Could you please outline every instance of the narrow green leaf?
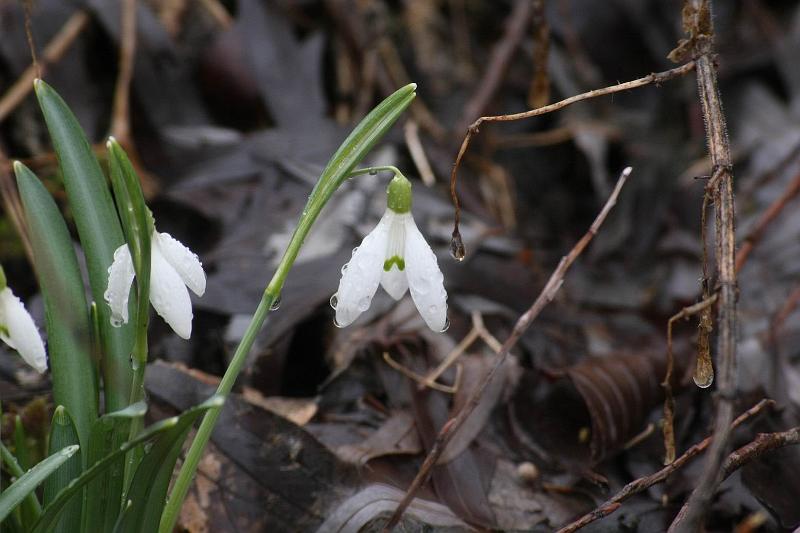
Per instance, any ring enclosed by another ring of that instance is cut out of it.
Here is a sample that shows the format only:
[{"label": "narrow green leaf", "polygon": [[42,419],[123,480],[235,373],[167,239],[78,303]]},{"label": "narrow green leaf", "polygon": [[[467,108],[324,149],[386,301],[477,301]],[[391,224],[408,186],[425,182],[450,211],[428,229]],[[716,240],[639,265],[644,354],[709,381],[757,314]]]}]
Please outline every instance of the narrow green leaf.
[{"label": "narrow green leaf", "polygon": [[210,409],[220,407],[224,399],[214,396],[205,402],[188,410],[181,415],[164,420],[152,425],[146,429],[135,438],[130,440],[86,470],[58,495],[54,501],[44,509],[39,520],[32,529],[30,533],[42,533],[49,532],[67,503],[78,494],[81,488],[104,472],[113,465],[130,450],[144,443],[153,442],[153,447],[162,435],[170,436],[175,427],[182,431],[184,427],[188,427],[204,412]]},{"label": "narrow green leaf", "polygon": [[[186,437],[195,419],[187,417],[161,437],[146,454],[139,465],[132,481],[126,500],[132,506],[124,515],[115,531],[127,533],[147,533],[157,531],[166,499],[167,492],[177,458],[182,448]],[[221,397],[216,397],[211,400],[221,406]]]},{"label": "narrow green leaf", "polygon": [[30,236],[37,276],[44,298],[48,336],[49,365],[52,374],[54,402],[64,406],[72,415],[81,445],[87,445],[91,425],[98,413],[98,393],[95,369],[90,353],[90,332],[88,307],[85,298],[83,283],[71,239],[65,223],[53,199],[35,175],[21,163],[15,161],[14,168]]},{"label": "narrow green leaf", "polygon": [[[82,453],[79,451],[63,464],[43,483],[43,505],[47,506],[63,488],[69,485],[72,480],[80,475],[82,468],[81,457]],[[78,436],[72,418],[63,406],[58,406],[54,413],[50,430],[49,455],[70,445],[78,444]],[[79,499],[69,504],[61,516],[53,531],[59,533],[70,533],[80,530],[82,503]]]},{"label": "narrow green leaf", "polygon": [[[109,468],[88,484],[83,531],[111,531],[118,518],[124,489],[123,481],[124,475],[125,458],[123,454],[110,464]],[[148,406],[142,400],[122,410],[107,414],[99,418],[93,425],[89,445],[89,458],[87,464],[92,466],[101,460],[122,444],[118,439],[127,435],[132,420],[141,418],[146,412]]]},{"label": "narrow green leaf", "polygon": [[[99,319],[104,350],[103,367],[104,389],[109,412],[124,408],[129,402],[132,373],[129,358],[133,344],[133,326],[129,325],[116,328],[110,325],[110,311],[104,300],[108,277],[107,270],[112,263],[114,250],[124,243],[123,235],[106,180],[81,127],[73,114],[55,90],[42,81],[38,79],[34,84],[38,100],[45,119],[62,172],[69,202],[73,213],[86,260],[93,299],[98,303]],[[131,309],[135,309],[135,298],[131,298]]]},{"label": "narrow green leaf", "polygon": [[18,505],[43,481],[54,471],[78,451],[79,445],[73,445],[59,451],[42,461],[20,477],[5,490],[0,496],[0,522],[2,522],[8,515]]},{"label": "narrow green leaf", "polygon": [[[26,523],[29,527],[37,520],[41,512],[41,507],[35,492],[31,492],[22,502],[21,508],[23,516],[30,517],[32,521]],[[20,466],[17,460],[0,440],[0,457],[5,464],[9,473],[15,478],[19,478],[24,475],[24,470]]]},{"label": "narrow green leaf", "polygon": [[15,454],[21,468],[25,471],[31,468],[32,464],[29,447],[28,446],[26,433],[20,416],[16,414],[13,438],[14,442]]}]

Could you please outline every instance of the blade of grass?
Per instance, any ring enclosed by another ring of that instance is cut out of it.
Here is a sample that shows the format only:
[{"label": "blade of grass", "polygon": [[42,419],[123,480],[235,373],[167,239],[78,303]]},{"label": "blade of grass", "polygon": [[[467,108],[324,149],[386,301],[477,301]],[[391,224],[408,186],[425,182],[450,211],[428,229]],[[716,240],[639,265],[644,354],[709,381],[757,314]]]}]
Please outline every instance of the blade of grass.
[{"label": "blade of grass", "polygon": [[[133,343],[133,328],[131,324],[116,328],[110,325],[110,311],[104,300],[108,279],[107,269],[112,265],[114,251],[125,242],[106,179],[83,131],[74,115],[53,88],[39,79],[33,84],[62,172],[66,191],[86,259],[92,296],[97,303],[103,350],[102,368],[106,403],[109,411],[115,411],[123,408],[129,404],[132,371],[129,359]],[[131,309],[135,309],[135,298],[130,298]]]},{"label": "blade of grass", "polygon": [[[49,504],[62,489],[69,485],[72,480],[80,475],[82,468],[81,457],[82,453],[78,451],[45,480],[43,487],[43,503],[45,507]],[[78,436],[72,419],[67,410],[62,406],[58,406],[55,410],[52,421],[50,431],[49,454],[51,455],[59,450],[71,445],[78,444]],[[70,503],[53,529],[54,533],[71,533],[80,530],[82,505],[80,499]]]},{"label": "blade of grass", "polygon": [[65,223],[52,197],[33,173],[21,163],[15,161],[14,168],[33,250],[33,256],[37,276],[44,298],[48,336],[49,364],[52,376],[54,402],[65,407],[73,418],[81,445],[85,446],[88,442],[90,428],[98,413],[98,393],[95,369],[90,353],[90,339],[89,312],[85,297],[83,283],[71,239]]},{"label": "blade of grass", "polygon": [[[396,91],[377,106],[360,122],[330,159],[310,195],[306,206],[279,265],[266,289],[250,323],[217,389],[217,395],[228,396],[240,372],[257,334],[261,328],[272,305],[279,297],[286,278],[312,225],[326,203],[355,167],[387,132],[415,98],[416,84],[412,83]],[[197,432],[176,480],[164,511],[159,529],[159,533],[171,533],[177,521],[178,515],[200,460],[220,413],[220,409],[213,409],[206,414]]]},{"label": "blade of grass", "polygon": [[72,445],[59,451],[42,461],[21,476],[4,491],[0,495],[0,523],[43,481],[74,454],[78,451],[79,445]]}]

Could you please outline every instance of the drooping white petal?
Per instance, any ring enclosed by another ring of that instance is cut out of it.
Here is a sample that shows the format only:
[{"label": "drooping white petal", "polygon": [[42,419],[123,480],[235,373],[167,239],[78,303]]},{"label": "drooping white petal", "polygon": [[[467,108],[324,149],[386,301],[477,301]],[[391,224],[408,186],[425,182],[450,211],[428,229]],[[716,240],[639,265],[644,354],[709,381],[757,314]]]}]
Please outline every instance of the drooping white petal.
[{"label": "drooping white petal", "polygon": [[167,233],[162,233],[154,232],[152,241],[155,245],[160,247],[160,251],[168,263],[174,268],[188,288],[192,290],[197,296],[203,296],[206,286],[206,277],[200,261],[197,255],[180,242]]},{"label": "drooping white petal", "polygon": [[438,266],[436,257],[415,224],[413,219],[410,215],[405,222],[406,226],[405,256],[406,274],[411,295],[418,310],[429,328],[440,333],[446,328],[447,320],[447,296],[443,283],[443,275]]},{"label": "drooping white petal", "polygon": [[110,307],[111,313],[111,323],[116,327],[128,322],[128,304],[131,287],[135,273],[129,249],[126,243],[115,250],[112,264],[108,270],[108,285],[104,294],[104,298]]},{"label": "drooping white petal", "polygon": [[12,292],[7,286],[0,293],[0,339],[17,351],[28,364],[41,373],[47,369],[47,363],[44,345],[39,333],[31,317],[20,300]]},{"label": "drooping white petal", "polygon": [[381,279],[381,284],[384,289],[390,296],[396,300],[401,299],[407,290],[408,288],[407,276],[405,271],[400,271],[397,265],[393,265],[389,271],[383,271]]},{"label": "drooping white petal", "polygon": [[173,267],[163,256],[159,246],[152,246],[151,254],[150,301],[157,312],[172,328],[182,338],[189,339],[191,334],[193,317],[191,303],[188,291],[182,279]]},{"label": "drooping white petal", "polygon": [[390,226],[395,214],[388,209],[378,224],[365,238],[359,247],[355,250],[342,275],[337,293],[336,316],[336,323],[341,327],[349,325],[368,309],[382,277]]}]

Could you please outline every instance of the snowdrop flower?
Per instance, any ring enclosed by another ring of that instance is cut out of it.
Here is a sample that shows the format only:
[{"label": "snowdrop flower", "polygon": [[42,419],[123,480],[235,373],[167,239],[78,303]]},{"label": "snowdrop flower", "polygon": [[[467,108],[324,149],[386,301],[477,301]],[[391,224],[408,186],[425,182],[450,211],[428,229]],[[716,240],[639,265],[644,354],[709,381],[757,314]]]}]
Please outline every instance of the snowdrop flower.
[{"label": "snowdrop flower", "polygon": [[415,224],[411,211],[411,184],[400,172],[396,172],[387,189],[387,209],[377,226],[367,235],[359,247],[354,250],[351,259],[343,268],[338,291],[330,301],[336,312],[335,324],[341,327],[349,325],[368,309],[380,283],[390,296],[398,301],[408,289],[417,308],[428,327],[440,333],[448,328],[446,295],[443,283],[443,276],[438,266],[436,257]]},{"label": "snowdrop flower", "polygon": [[[206,285],[206,277],[198,257],[185,246],[168,234],[152,231],[151,243],[150,301],[157,312],[181,338],[188,339],[191,334],[193,313],[187,287],[198,296],[203,296]],[[117,327],[128,322],[128,303],[131,286],[135,275],[132,259],[128,245],[124,244],[115,251],[113,263],[108,270],[109,277],[107,289],[104,296],[111,310],[111,324]]]},{"label": "snowdrop flower", "polygon": [[33,320],[18,297],[14,295],[10,288],[6,286],[5,277],[0,267],[0,340],[18,352],[23,359],[38,372],[43,373],[47,368],[46,354],[44,344]]}]

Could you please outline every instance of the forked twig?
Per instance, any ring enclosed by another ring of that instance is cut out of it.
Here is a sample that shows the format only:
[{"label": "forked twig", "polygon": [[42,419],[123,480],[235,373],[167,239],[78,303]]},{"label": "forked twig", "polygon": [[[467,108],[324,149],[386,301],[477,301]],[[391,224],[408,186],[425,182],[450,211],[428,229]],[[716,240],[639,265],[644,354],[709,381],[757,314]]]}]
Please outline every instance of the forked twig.
[{"label": "forked twig", "polygon": [[460,203],[456,192],[457,172],[473,136],[478,133],[480,126],[485,122],[493,122],[512,121],[530,118],[556,111],[578,102],[598,97],[642,87],[653,83],[658,84],[686,74],[696,68],[693,60],[681,66],[667,71],[656,73],[652,73],[641,78],[576,95],[546,106],[524,112],[505,115],[489,116],[480,117],[469,126],[458,152],[450,177],[450,192],[454,207],[453,254],[458,259],[463,258],[463,245],[459,231],[460,213]]},{"label": "forked twig", "polygon": [[[627,484],[616,494],[594,510],[586,514],[577,520],[561,528],[557,533],[572,533],[595,521],[610,515],[620,507],[622,502],[634,495],[643,491],[665,480],[673,473],[682,467],[693,458],[707,449],[711,443],[712,437],[710,436],[694,445],[674,461],[655,473],[635,480]],[[737,427],[766,408],[774,406],[775,402],[768,399],[764,399],[739,416],[732,424],[732,429]]]},{"label": "forked twig", "polygon": [[395,526],[421,486],[427,481],[434,466],[455,433],[463,424],[477,406],[485,390],[503,363],[512,348],[546,305],[554,299],[563,282],[568,269],[581,254],[596,234],[616,202],[622,188],[632,171],[632,167],[626,167],[622,172],[609,198],[587,232],[561,260],[532,306],[518,319],[511,333],[502,346],[495,354],[492,366],[472,393],[465,404],[454,417],[444,424],[415,478],[385,527],[383,531],[389,531]]}]

